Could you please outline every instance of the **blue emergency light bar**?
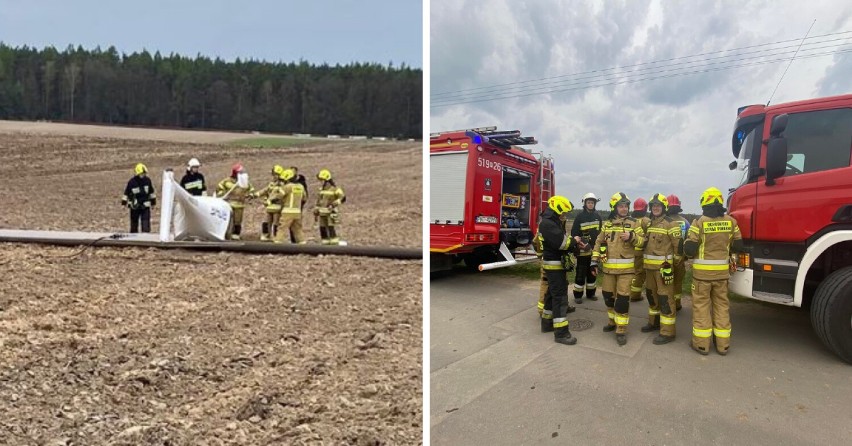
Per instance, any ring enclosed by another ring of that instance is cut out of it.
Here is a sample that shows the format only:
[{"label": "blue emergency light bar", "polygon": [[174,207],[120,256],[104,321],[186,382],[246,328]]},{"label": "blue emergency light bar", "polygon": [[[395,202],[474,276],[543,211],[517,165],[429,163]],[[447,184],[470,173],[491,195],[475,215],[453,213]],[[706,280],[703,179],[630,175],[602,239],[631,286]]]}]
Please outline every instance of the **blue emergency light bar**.
[{"label": "blue emergency light bar", "polygon": [[532,145],[537,143],[534,137],[522,137],[521,132],[517,130],[513,131],[476,131],[470,130],[465,133],[475,144],[481,144],[485,143],[497,146],[502,148],[507,149],[514,145]]}]

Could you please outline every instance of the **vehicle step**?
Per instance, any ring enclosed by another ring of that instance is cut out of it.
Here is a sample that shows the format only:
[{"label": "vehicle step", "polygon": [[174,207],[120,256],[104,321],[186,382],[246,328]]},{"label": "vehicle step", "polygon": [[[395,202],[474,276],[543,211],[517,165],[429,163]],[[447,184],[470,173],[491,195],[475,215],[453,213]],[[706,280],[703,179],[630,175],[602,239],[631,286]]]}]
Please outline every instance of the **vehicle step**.
[{"label": "vehicle step", "polygon": [[791,295],[776,293],[763,292],[759,291],[753,291],[753,298],[760,300],[774,303],[789,304],[794,301],[794,297]]}]

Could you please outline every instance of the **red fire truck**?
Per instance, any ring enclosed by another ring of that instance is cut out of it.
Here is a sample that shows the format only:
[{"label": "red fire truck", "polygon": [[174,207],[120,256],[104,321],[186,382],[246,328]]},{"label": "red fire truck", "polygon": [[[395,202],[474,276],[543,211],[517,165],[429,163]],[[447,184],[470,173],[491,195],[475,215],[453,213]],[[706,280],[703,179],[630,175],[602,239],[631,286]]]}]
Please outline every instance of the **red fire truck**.
[{"label": "red fire truck", "polygon": [[537,143],[534,137],[522,136],[520,131],[499,131],[494,127],[481,128],[435,133],[430,137],[430,262],[432,272],[451,268],[452,264],[463,260],[468,267],[486,269],[518,263],[511,253],[529,246],[537,229],[537,219],[554,190],[552,158],[520,147]]},{"label": "red fire truck", "polygon": [[734,293],[760,300],[798,307],[810,305],[811,324],[822,342],[844,360],[852,364],[852,166],[849,161],[852,150],[852,94],[768,106],[754,105],[739,108],[733,136],[733,154],[736,159],[729,167],[740,172],[739,185],[731,190],[728,199],[729,212],[738,221],[748,252],[739,256],[738,271],[730,279],[730,288]]}]

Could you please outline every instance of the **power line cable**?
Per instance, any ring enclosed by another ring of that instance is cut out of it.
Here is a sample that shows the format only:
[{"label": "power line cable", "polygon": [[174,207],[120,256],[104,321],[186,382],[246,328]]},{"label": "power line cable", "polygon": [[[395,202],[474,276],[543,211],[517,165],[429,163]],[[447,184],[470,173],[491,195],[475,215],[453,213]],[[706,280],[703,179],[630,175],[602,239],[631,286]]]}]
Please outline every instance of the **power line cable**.
[{"label": "power line cable", "polygon": [[[515,90],[521,91],[525,89],[535,90],[544,88],[548,85],[572,85],[581,80],[596,80],[596,79],[638,74],[645,70],[644,74],[666,72],[681,69],[689,69],[702,67],[702,65],[687,66],[693,64],[699,64],[707,61],[770,51],[775,51],[788,48],[797,48],[796,51],[779,52],[743,58],[714,62],[703,66],[709,66],[715,64],[733,63],[744,60],[758,59],[762,57],[769,57],[798,52],[802,45],[789,46],[771,49],[760,50],[752,52],[722,56],[700,60],[682,62],[656,67],[650,67],[622,72],[581,77],[570,80],[543,82],[538,85],[516,86],[500,90],[486,91],[475,93],[464,93],[455,97],[433,98],[432,102],[437,103],[467,99],[472,99],[498,93],[502,94]],[[847,41],[852,37],[842,38],[810,43],[808,45],[819,44],[844,40],[845,42],[837,44],[818,47],[807,48],[803,51],[811,51],[820,49],[833,48],[852,43],[852,41]],[[670,68],[685,65],[675,69]],[[565,84],[562,82],[570,82]]]},{"label": "power line cable", "polygon": [[[671,58],[628,65],[619,68],[627,68],[672,61],[694,57],[717,54],[729,51],[737,51],[741,50],[768,46],[791,42],[800,42],[799,38],[794,39],[784,40],[761,44],[742,47],[726,50],[721,50]],[[610,67],[612,68],[601,69],[562,75],[529,80],[500,84],[489,86],[434,93],[431,94],[432,97],[478,90],[538,81],[555,79],[583,74],[595,73],[617,69],[620,67]],[[840,32],[832,33],[810,37],[806,39],[815,39],[852,33],[852,31],[844,31]]]},{"label": "power line cable", "polygon": [[[768,107],[772,98],[777,90],[778,87],[786,74],[787,71],[798,53],[798,48],[796,52],[793,56],[782,74],[771,95],[766,104]],[[805,37],[802,39],[802,43],[800,43],[799,48],[801,48],[802,44],[807,37],[816,21],[816,18],[814,20],[806,33]]]},{"label": "power line cable", "polygon": [[[671,70],[657,70],[652,72],[623,76],[619,78],[602,78],[579,82],[570,82],[553,86],[532,87],[522,91],[514,92],[509,91],[484,93],[478,96],[454,98],[432,101],[431,107],[441,107],[460,103],[479,102],[483,100],[504,99],[514,97],[521,97],[574,89],[565,87],[575,86],[591,88],[596,86],[613,85],[609,83],[603,84],[598,84],[594,82],[635,79],[639,76],[655,76],[664,72],[678,71],[674,74],[662,77],[669,78],[679,75],[686,75],[746,66],[760,65],[763,63],[739,64],[735,64],[745,60],[760,59],[761,57],[753,57],[719,63],[688,67],[694,71],[680,71],[688,68],[682,68]],[[768,59],[768,63],[785,61],[790,60],[786,56],[779,59]],[[694,69],[712,67],[717,65],[723,65],[712,70],[696,70]],[[843,45],[836,45],[819,48],[814,48],[810,50],[841,47]],[[836,52],[813,53],[819,55],[835,54]],[[776,56],[787,53],[780,53],[763,57]],[[655,79],[658,77],[652,77],[643,79]]]},{"label": "power line cable", "polygon": [[[754,62],[737,65],[732,65],[710,69],[693,71],[673,74],[662,76],[657,76],[591,85],[591,83],[575,87],[541,92],[526,93],[507,96],[458,101],[441,104],[431,104],[431,108],[439,108],[470,103],[487,102],[497,100],[510,99],[545,94],[550,94],[601,87],[605,86],[627,84],[653,80],[671,78],[681,76],[711,72],[721,71],[735,68],[762,65],[787,61],[789,58],[785,58]],[[799,57],[799,59],[805,59],[829,55],[851,53],[852,49],[841,50],[812,54]]]}]

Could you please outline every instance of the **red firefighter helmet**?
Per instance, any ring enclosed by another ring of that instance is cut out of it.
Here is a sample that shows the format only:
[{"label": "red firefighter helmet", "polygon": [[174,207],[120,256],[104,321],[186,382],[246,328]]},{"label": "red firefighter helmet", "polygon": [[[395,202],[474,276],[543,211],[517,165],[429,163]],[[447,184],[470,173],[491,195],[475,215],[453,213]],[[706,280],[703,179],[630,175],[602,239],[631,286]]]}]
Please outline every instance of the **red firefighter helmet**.
[{"label": "red firefighter helmet", "polygon": [[669,207],[674,206],[681,206],[681,203],[679,199],[676,195],[673,194],[666,197]]},{"label": "red firefighter helmet", "polygon": [[647,212],[647,208],[648,204],[646,200],[640,197],[635,200],[633,204],[634,210],[636,212]]},{"label": "red firefighter helmet", "polygon": [[232,178],[236,178],[238,174],[244,170],[244,166],[240,163],[235,163],[232,168],[231,175]]}]

